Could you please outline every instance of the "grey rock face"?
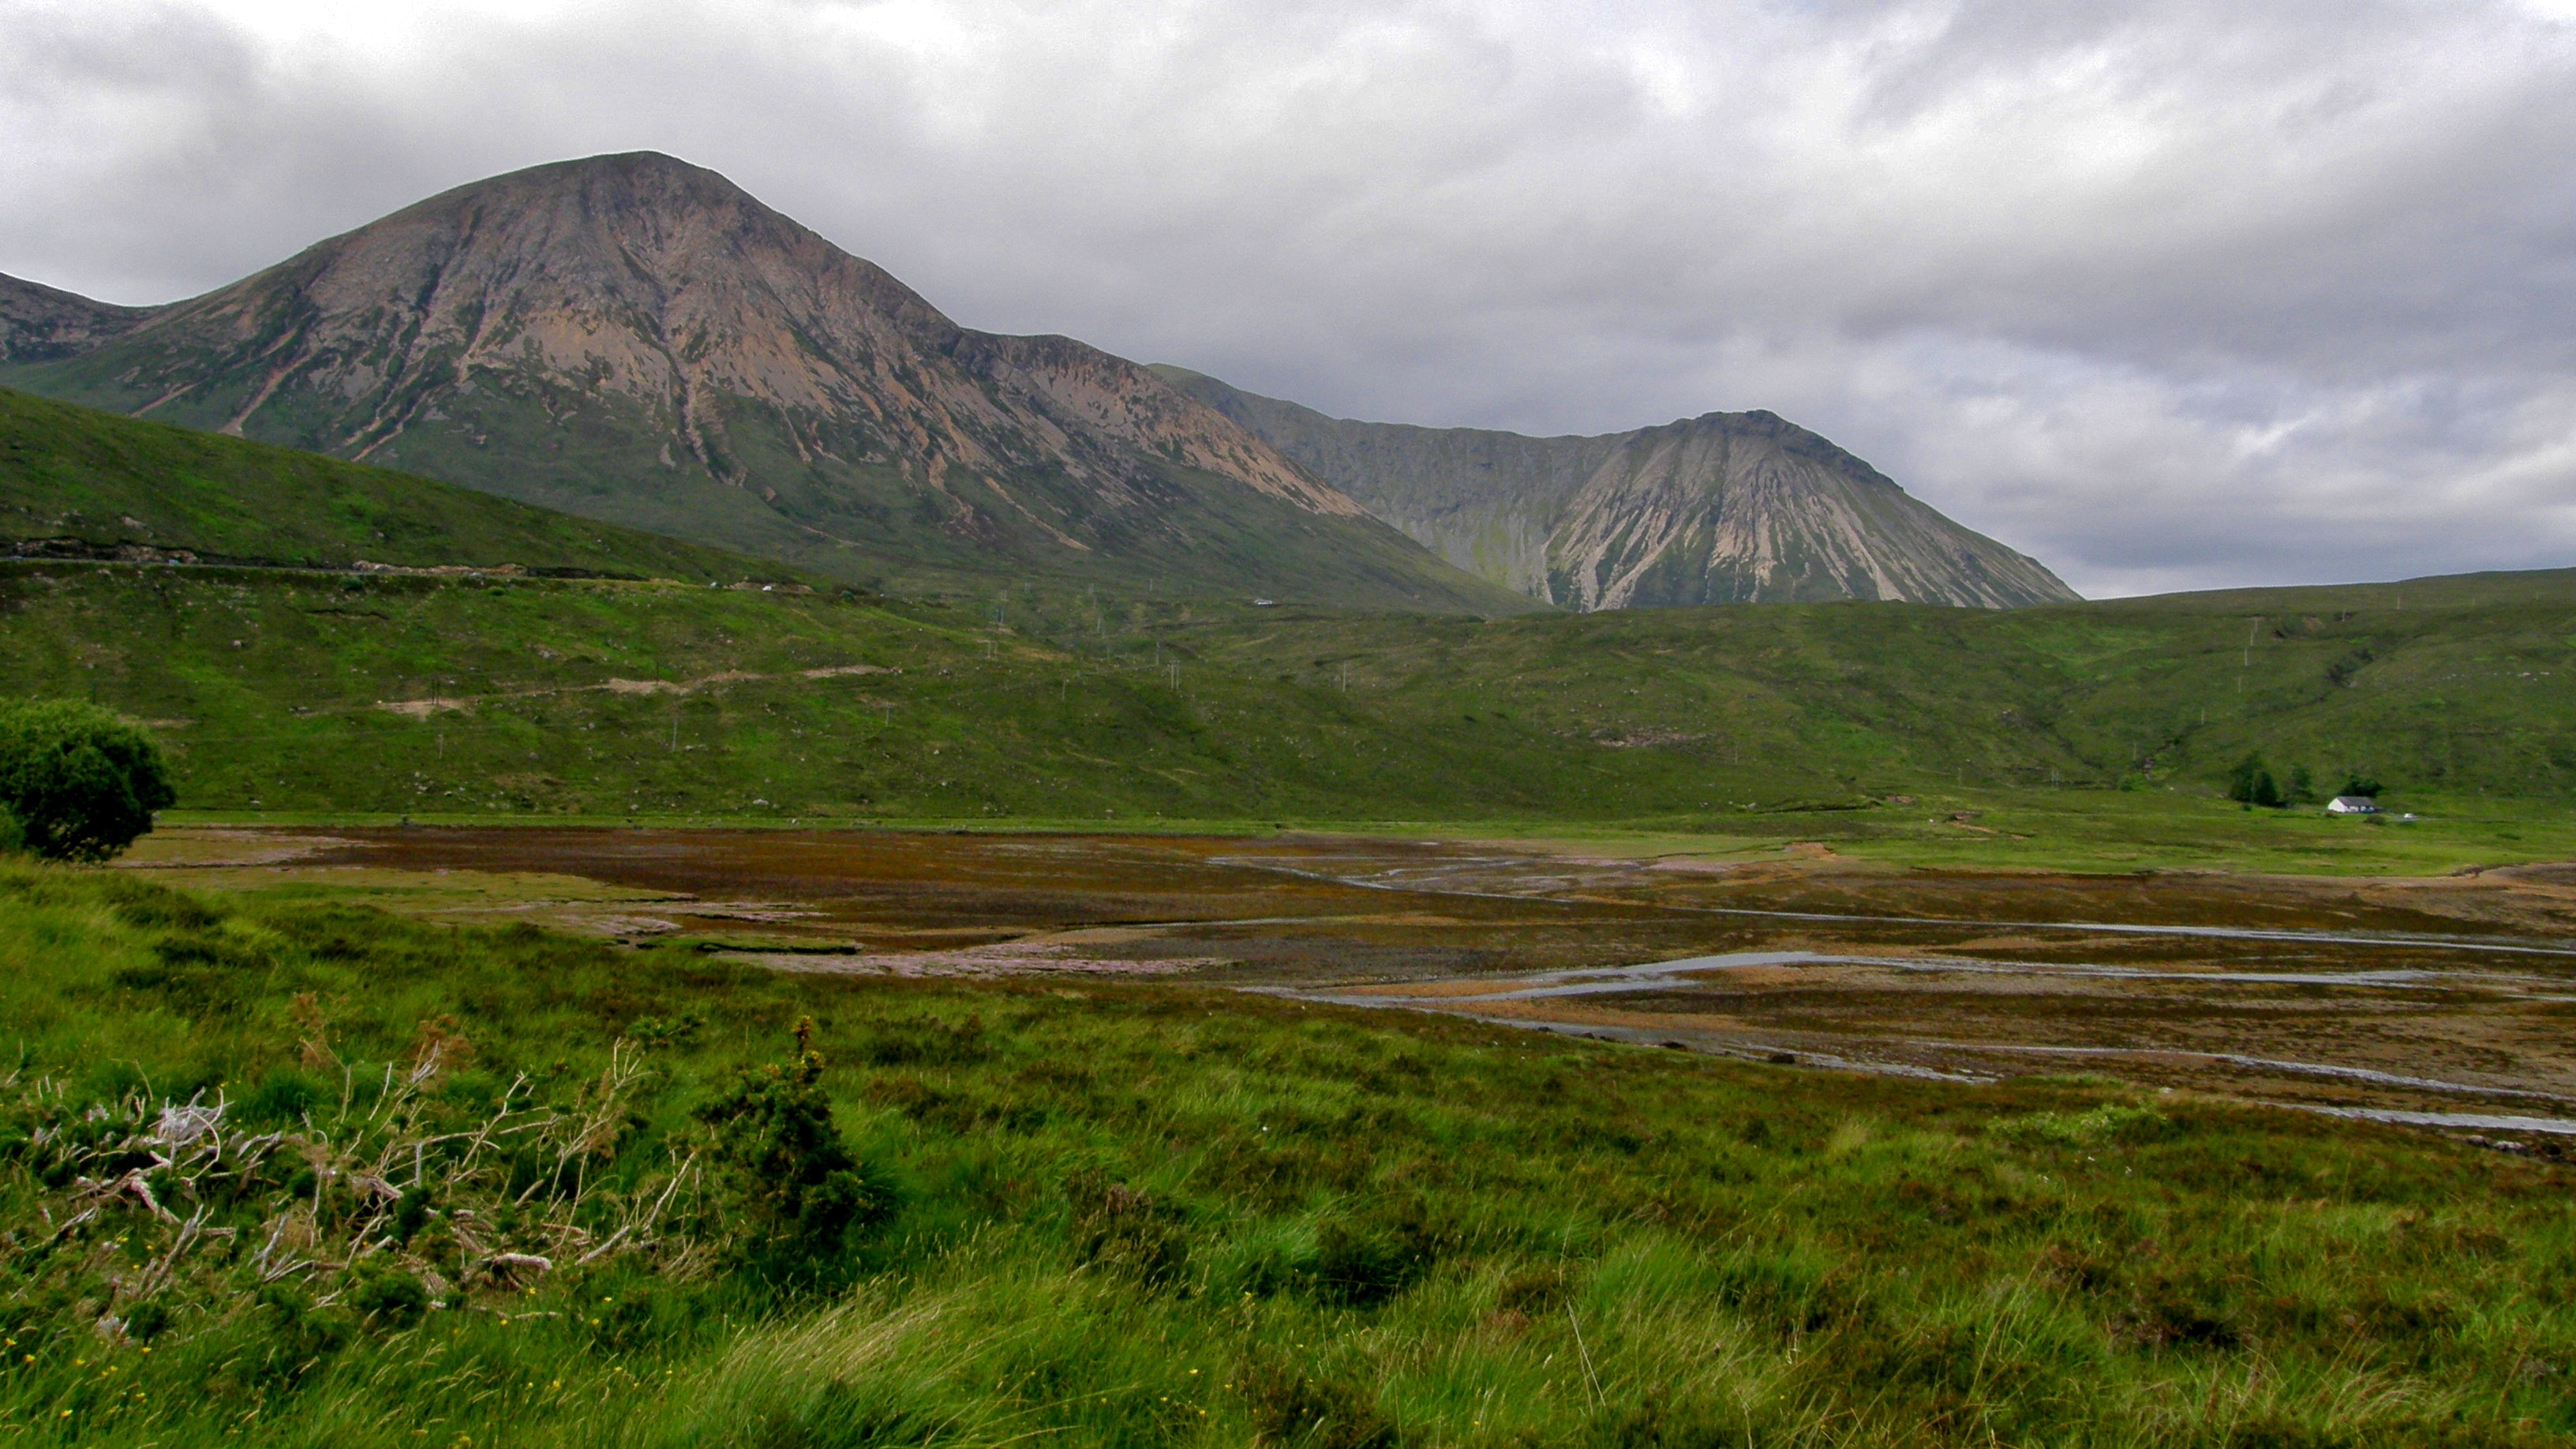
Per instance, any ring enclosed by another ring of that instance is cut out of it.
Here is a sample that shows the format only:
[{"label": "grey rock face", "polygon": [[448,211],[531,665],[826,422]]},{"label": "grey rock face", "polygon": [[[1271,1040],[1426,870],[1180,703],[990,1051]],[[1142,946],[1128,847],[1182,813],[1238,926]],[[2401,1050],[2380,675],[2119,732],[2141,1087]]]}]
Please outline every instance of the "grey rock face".
[{"label": "grey rock face", "polygon": [[1156,369],[1461,569],[1536,598],[1578,609],[1763,601],[1884,599],[1980,607],[2010,607],[2078,597],[2039,562],[1954,523],[1830,441],[1766,412],[1722,413],[1606,436],[1537,438],[1493,430],[1432,428],[1341,420],[1179,368]]}]

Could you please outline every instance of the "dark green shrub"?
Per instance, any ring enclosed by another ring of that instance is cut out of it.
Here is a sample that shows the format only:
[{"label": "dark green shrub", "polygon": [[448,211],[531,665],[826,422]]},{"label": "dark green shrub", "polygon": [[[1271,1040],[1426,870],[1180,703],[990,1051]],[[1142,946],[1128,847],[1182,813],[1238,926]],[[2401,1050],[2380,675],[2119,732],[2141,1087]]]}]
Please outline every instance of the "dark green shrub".
[{"label": "dark green shrub", "polygon": [[893,1217],[898,1196],[884,1175],[865,1169],[840,1139],[829,1099],[820,1086],[823,1058],[810,1049],[811,1019],[797,1024],[795,1060],[741,1071],[722,1093],[696,1110],[699,1121],[712,1129],[711,1153],[766,1248],[753,1256],[807,1261],[840,1249],[853,1229],[874,1226]]},{"label": "dark green shrub", "polygon": [[157,748],[139,724],[99,707],[73,700],[0,702],[0,848],[23,849],[45,859],[85,862],[105,861],[152,828],[153,813],[174,803],[176,796]]},{"label": "dark green shrub", "polygon": [[430,1301],[429,1290],[419,1277],[388,1265],[361,1265],[346,1296],[349,1307],[371,1326],[392,1329],[408,1328],[426,1314]]},{"label": "dark green shrub", "polygon": [[393,1221],[393,1233],[399,1243],[409,1245],[430,1222],[431,1209],[427,1193],[416,1187],[403,1195],[396,1203]]},{"label": "dark green shrub", "polygon": [[2257,768],[2246,781],[2243,794],[2235,797],[2249,804],[2269,808],[2277,808],[2285,803],[2279,787],[2269,769]]},{"label": "dark green shrub", "polygon": [[292,1378],[343,1348],[353,1335],[355,1325],[350,1315],[337,1309],[317,1307],[312,1295],[290,1282],[276,1282],[261,1287],[254,1298],[269,1328],[270,1346],[263,1365],[272,1376]]},{"label": "dark green shrub", "polygon": [[123,1320],[125,1334],[134,1341],[148,1344],[168,1329],[175,1316],[169,1304],[162,1299],[154,1298],[132,1304],[125,1312]]}]

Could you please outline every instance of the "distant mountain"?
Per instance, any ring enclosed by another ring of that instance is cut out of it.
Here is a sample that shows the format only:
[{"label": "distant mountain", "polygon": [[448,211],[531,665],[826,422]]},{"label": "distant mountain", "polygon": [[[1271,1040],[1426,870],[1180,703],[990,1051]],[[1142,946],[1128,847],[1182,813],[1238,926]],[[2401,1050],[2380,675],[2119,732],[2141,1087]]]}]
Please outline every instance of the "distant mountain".
[{"label": "distant mountain", "polygon": [[961,328],[889,274],[756,201],[720,175],[650,152],[542,166],[448,191],[207,295],[154,310],[116,309],[27,283],[0,281],[0,382],[81,403],[380,464],[591,517],[789,560],[846,578],[1046,573],[1196,593],[1261,593],[1306,603],[1509,612],[1527,603],[1443,563],[1223,415],[1133,364],[1067,338],[997,336]]},{"label": "distant mountain", "polygon": [[1853,454],[1768,412],[1721,413],[1605,436],[1536,438],[1500,431],[1355,422],[1246,392],[1183,368],[1157,367],[1163,379],[1213,407],[1458,567],[1533,598],[1580,610],[1735,602],[1876,599],[2002,608],[2077,599],[2077,595],[2040,563],[1946,519]]}]

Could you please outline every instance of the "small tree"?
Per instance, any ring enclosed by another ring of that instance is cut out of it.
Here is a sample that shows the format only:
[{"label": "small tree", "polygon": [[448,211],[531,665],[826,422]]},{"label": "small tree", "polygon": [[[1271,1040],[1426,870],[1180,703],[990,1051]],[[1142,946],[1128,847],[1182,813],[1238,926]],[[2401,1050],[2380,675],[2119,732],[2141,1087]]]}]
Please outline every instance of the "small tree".
[{"label": "small tree", "polygon": [[2358,771],[2354,771],[2348,774],[2346,781],[2339,791],[2338,795],[2368,798],[2375,798],[2383,789],[2381,782]]},{"label": "small tree", "polygon": [[65,700],[0,701],[0,847],[24,849],[44,859],[95,862],[109,858],[152,829],[154,812],[174,804],[175,794],[158,748],[138,723],[95,705]]},{"label": "small tree", "polygon": [[2314,788],[2304,768],[2293,769],[2287,791],[2273,774],[2259,752],[2250,752],[2231,770],[2228,798],[2248,805],[2277,808],[2290,804]]},{"label": "small tree", "polygon": [[2312,774],[2306,765],[2293,766],[2284,803],[2293,805],[2311,803],[2317,798]]}]

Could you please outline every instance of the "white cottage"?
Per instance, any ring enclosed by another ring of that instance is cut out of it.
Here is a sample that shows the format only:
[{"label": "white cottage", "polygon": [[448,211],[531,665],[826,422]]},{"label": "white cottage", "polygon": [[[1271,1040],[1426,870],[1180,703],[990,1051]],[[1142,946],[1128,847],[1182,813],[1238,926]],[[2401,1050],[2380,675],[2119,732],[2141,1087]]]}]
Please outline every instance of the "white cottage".
[{"label": "white cottage", "polygon": [[2341,795],[2331,800],[2326,807],[2326,813],[2342,815],[2362,815],[2379,813],[2374,798],[2365,796]]}]

